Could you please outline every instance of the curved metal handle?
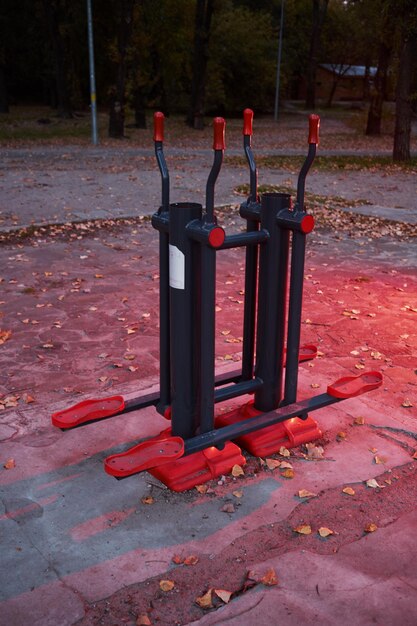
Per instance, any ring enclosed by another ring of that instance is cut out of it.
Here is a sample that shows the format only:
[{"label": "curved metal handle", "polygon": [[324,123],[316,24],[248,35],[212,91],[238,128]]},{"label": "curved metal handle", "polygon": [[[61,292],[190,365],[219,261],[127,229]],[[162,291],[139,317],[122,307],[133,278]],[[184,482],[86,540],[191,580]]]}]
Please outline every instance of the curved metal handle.
[{"label": "curved metal handle", "polygon": [[225,150],[225,122],[224,118],[220,117],[216,117],[213,121],[213,150]]},{"label": "curved metal handle", "polygon": [[248,136],[252,136],[252,127],[254,114],[253,110],[252,110],[248,108],[243,111],[244,124],[243,125],[243,135]]},{"label": "curved metal handle", "polygon": [[163,142],[164,138],[164,121],[165,117],[163,113],[161,112],[155,112],[153,117],[154,121],[154,133],[153,138],[156,143],[156,141]]},{"label": "curved metal handle", "polygon": [[311,114],[309,117],[309,129],[308,144],[314,144],[319,145],[319,137],[320,119],[319,115],[315,114]]}]

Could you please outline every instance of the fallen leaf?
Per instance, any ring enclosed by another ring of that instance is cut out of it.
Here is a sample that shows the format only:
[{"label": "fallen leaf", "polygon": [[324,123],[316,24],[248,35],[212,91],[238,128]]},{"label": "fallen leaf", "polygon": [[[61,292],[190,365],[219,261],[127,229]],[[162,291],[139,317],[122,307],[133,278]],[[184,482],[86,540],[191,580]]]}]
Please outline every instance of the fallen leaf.
[{"label": "fallen leaf", "polygon": [[345,431],[339,431],[337,434],[336,439],[339,441],[345,440],[347,436]]},{"label": "fallen leaf", "polygon": [[376,480],[377,479],[369,479],[366,481],[366,485],[371,488],[382,488],[383,486],[379,484]]},{"label": "fallen leaf", "polygon": [[320,386],[320,384],[316,383],[311,383],[311,388],[319,388]]},{"label": "fallen leaf", "polygon": [[226,590],[220,589],[213,589],[214,593],[226,604],[229,602],[232,595],[232,592]]},{"label": "fallen leaf", "polygon": [[95,278],[100,279],[104,278],[104,275],[102,274],[95,274]]},{"label": "fallen leaf", "polygon": [[293,531],[299,534],[308,535],[312,533],[312,531],[311,526],[307,524],[302,524],[304,525],[300,525],[293,529]]},{"label": "fallen leaf", "polygon": [[201,494],[206,494],[208,489],[208,486],[204,484],[200,485],[196,485],[195,489]]},{"label": "fallen leaf", "polygon": [[320,527],[318,530],[318,534],[322,537],[324,538],[334,534],[334,531],[326,527]]},{"label": "fallen leaf", "polygon": [[3,467],[7,470],[15,468],[16,466],[15,460],[13,458],[9,458],[4,464]]},{"label": "fallen leaf", "polygon": [[154,499],[152,496],[148,495],[149,496],[143,496],[141,499],[141,503],[146,505],[150,505],[154,504]]},{"label": "fallen leaf", "polygon": [[184,558],[177,554],[173,556],[171,560],[172,560],[173,563],[178,564],[183,564],[184,562]]},{"label": "fallen leaf", "polygon": [[197,564],[199,562],[199,558],[198,557],[194,555],[190,555],[184,559],[184,565],[188,566],[192,566]]},{"label": "fallen leaf", "polygon": [[170,591],[174,588],[175,584],[173,581],[169,580],[160,580],[159,585],[160,589],[165,592],[169,592]]},{"label": "fallen leaf", "polygon": [[269,568],[266,572],[264,576],[260,579],[260,582],[264,585],[269,586],[273,586],[278,584],[278,579],[275,571],[273,568]]},{"label": "fallen leaf", "polygon": [[316,446],[312,443],[308,443],[306,444],[307,454],[307,458],[311,460],[316,459],[322,459],[324,454],[324,450],[322,446]]},{"label": "fallen leaf", "polygon": [[232,495],[236,497],[237,498],[242,498],[243,496],[243,491],[239,490],[236,490],[232,492]]},{"label": "fallen leaf", "polygon": [[279,451],[279,455],[281,456],[288,457],[290,456],[290,450],[283,446],[281,446]]},{"label": "fallen leaf", "polygon": [[372,532],[376,531],[378,527],[377,526],[375,523],[370,523],[364,528],[365,532],[371,533]]},{"label": "fallen leaf", "polygon": [[137,617],[136,622],[135,621],[136,626],[151,626],[152,623],[151,622],[149,618],[146,614],[142,614]]},{"label": "fallen leaf", "polygon": [[235,464],[232,469],[232,474],[234,477],[243,476],[244,476],[244,471],[240,465]]},{"label": "fallen leaf", "polygon": [[375,464],[385,464],[387,461],[386,457],[374,456],[374,460]]},{"label": "fallen leaf", "polygon": [[413,405],[411,401],[407,398],[402,402],[401,406],[405,408],[409,408],[414,406]]},{"label": "fallen leaf", "polygon": [[342,492],[346,494],[351,496],[355,495],[355,492],[353,488],[349,487],[346,487],[342,489]]},{"label": "fallen leaf", "polygon": [[277,460],[271,458],[267,458],[265,461],[265,463],[268,469],[273,470],[281,466],[281,462]]},{"label": "fallen leaf", "polygon": [[281,469],[293,469],[293,467],[289,462],[283,461],[282,461],[280,465]]},{"label": "fallen leaf", "polygon": [[12,334],[13,333],[9,330],[1,330],[0,328],[0,345],[5,343],[8,339],[9,340]]},{"label": "fallen leaf", "polygon": [[231,331],[229,330],[222,330],[221,333],[224,337],[225,336],[229,335]]},{"label": "fallen leaf", "polygon": [[304,489],[298,491],[298,497],[303,498],[317,497],[317,494]]},{"label": "fallen leaf", "polygon": [[353,424],[358,425],[363,425],[365,424],[365,420],[363,416],[358,416],[354,418],[353,423]]},{"label": "fallen leaf", "polygon": [[226,503],[226,504],[222,506],[220,510],[221,512],[230,513],[234,513],[236,509],[233,503]]},{"label": "fallen leaf", "polygon": [[360,364],[355,364],[355,369],[361,370],[365,368],[365,365],[358,363]]},{"label": "fallen leaf", "polygon": [[26,394],[23,394],[23,401],[27,404],[29,404],[35,402],[35,398],[29,394],[28,393],[24,393]]},{"label": "fallen leaf", "polygon": [[204,609],[206,609],[213,608],[212,599],[212,589],[209,589],[203,596],[197,597],[196,601],[195,601],[197,605]]},{"label": "fallen leaf", "polygon": [[417,450],[413,453],[412,458],[417,460]]},{"label": "fallen leaf", "polygon": [[281,476],[285,478],[290,479],[294,478],[295,473],[293,469],[288,468],[281,472]]}]

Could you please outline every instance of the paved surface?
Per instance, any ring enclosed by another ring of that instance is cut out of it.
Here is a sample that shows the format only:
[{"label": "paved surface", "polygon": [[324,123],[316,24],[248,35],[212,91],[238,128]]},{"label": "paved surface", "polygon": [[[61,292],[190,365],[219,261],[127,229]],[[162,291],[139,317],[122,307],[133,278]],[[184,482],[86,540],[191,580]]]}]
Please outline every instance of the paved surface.
[{"label": "paved surface", "polygon": [[[318,345],[321,357],[300,367],[300,398],[320,393],[339,376],[377,369],[385,374],[382,388],[315,413],[323,434],[315,450],[295,449],[288,460],[295,471],[292,479],[248,455],[244,476],[211,481],[209,492],[170,493],[147,473],[117,482],[102,471],[103,458],[159,431],[168,424],[151,408],[64,433],[51,427],[49,414],[85,398],[120,393],[127,398],[157,388],[157,238],[148,223],[87,231],[81,228],[47,237],[40,230],[35,236],[1,245],[1,330],[10,332],[0,347],[2,410],[0,416],[1,503],[0,524],[2,547],[0,623],[9,625],[138,624],[178,624],[297,624],[413,625],[417,622],[416,527],[417,467],[417,341],[415,331],[417,304],[417,267],[414,240],[356,237],[347,232],[313,232],[307,254],[302,341]],[[1,168],[2,231],[30,225],[152,212],[158,201],[158,178],[150,155],[130,155],[127,173],[118,155],[91,153],[83,164],[80,151],[73,149],[54,157],[7,152]],[[326,195],[356,195],[415,224],[415,173],[387,177],[322,175],[308,179],[308,189]],[[238,367],[240,359],[243,259],[239,251],[227,251],[219,261],[216,346],[218,371]],[[197,155],[188,176],[189,159],[180,160],[171,173],[173,201],[202,195],[206,178],[205,154]],[[246,178],[244,170],[230,168],[219,178],[218,199],[236,201],[233,186]],[[212,588],[234,593],[225,605],[213,591],[213,608],[202,609],[195,601]],[[266,172],[267,182],[279,182],[292,176]],[[293,529],[310,524],[312,533],[304,536]],[[161,579],[175,583],[170,591],[160,590]],[[334,531],[325,539],[318,535],[320,526]],[[236,217],[226,216],[226,228],[236,227]],[[192,565],[174,563],[193,555]],[[272,569],[278,580],[263,577]],[[315,496],[299,497],[304,488]],[[375,477],[379,487],[364,484]],[[353,496],[341,491],[350,485]]]}]

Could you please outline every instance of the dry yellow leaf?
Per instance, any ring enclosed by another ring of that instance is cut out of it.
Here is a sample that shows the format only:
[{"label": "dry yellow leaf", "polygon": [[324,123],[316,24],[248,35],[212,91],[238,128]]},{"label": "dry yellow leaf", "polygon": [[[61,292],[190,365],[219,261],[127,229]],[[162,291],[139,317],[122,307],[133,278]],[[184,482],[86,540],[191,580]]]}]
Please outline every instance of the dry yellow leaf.
[{"label": "dry yellow leaf", "polygon": [[278,579],[275,571],[273,568],[269,568],[261,579],[260,582],[264,585],[269,586],[273,586],[278,584]]},{"label": "dry yellow leaf", "polygon": [[191,566],[195,565],[199,562],[199,558],[198,557],[194,555],[190,555],[184,559],[184,565]]},{"label": "dry yellow leaf", "polygon": [[197,597],[196,602],[197,605],[204,609],[208,609],[213,607],[212,600],[212,589],[210,588],[203,596]]},{"label": "dry yellow leaf", "polygon": [[137,617],[136,622],[135,621],[136,626],[151,626],[152,623],[151,622],[149,618],[146,614],[142,614]]},{"label": "dry yellow leaf", "polygon": [[355,495],[355,492],[353,488],[349,487],[346,487],[342,489],[342,492],[346,494],[351,496]]},{"label": "dry yellow leaf", "polygon": [[378,527],[377,526],[375,523],[370,523],[364,528],[365,532],[371,533],[372,532],[376,531]]},{"label": "dry yellow leaf", "polygon": [[32,403],[35,402],[35,398],[29,394],[27,393],[26,392],[23,396],[23,399],[26,404]]},{"label": "dry yellow leaf", "polygon": [[340,440],[345,440],[347,436],[346,432],[342,431],[339,431],[337,434],[337,439]]},{"label": "dry yellow leaf", "polygon": [[205,484],[201,484],[203,485],[196,485],[196,487],[195,487],[198,492],[198,493],[202,494],[206,494],[208,489],[208,486]]},{"label": "dry yellow leaf", "polygon": [[171,558],[172,562],[176,564],[180,564],[184,563],[184,558],[177,554],[176,554]]},{"label": "dry yellow leaf", "polygon": [[221,333],[224,337],[225,336],[229,335],[231,331],[229,330],[222,330]]},{"label": "dry yellow leaf", "polygon": [[288,468],[281,472],[281,476],[285,478],[290,479],[294,478],[295,473],[293,469]]},{"label": "dry yellow leaf", "polygon": [[290,456],[290,452],[286,447],[282,446],[281,445],[279,452],[280,455],[285,457],[289,457]]},{"label": "dry yellow leaf", "polygon": [[236,497],[237,498],[242,498],[243,496],[243,491],[239,490],[236,490],[232,492],[232,495]]},{"label": "dry yellow leaf", "polygon": [[377,479],[370,479],[366,481],[366,485],[371,488],[375,488],[382,487],[376,480]]},{"label": "dry yellow leaf", "polygon": [[354,418],[353,423],[353,424],[358,425],[363,425],[365,424],[365,420],[363,416],[358,416]]},{"label": "dry yellow leaf", "polygon": [[316,383],[311,383],[311,388],[319,388],[320,386],[320,384]]},{"label": "dry yellow leaf", "polygon": [[299,534],[308,535],[312,533],[312,531],[311,526],[307,524],[302,524],[304,525],[300,525],[293,529],[294,531],[295,532]]},{"label": "dry yellow leaf", "polygon": [[165,592],[169,592],[170,591],[174,588],[175,584],[173,581],[169,580],[160,580],[159,585],[160,589]]},{"label": "dry yellow leaf", "polygon": [[104,275],[102,274],[95,274],[95,278],[100,279],[104,278]]},{"label": "dry yellow leaf", "polygon": [[417,459],[417,450],[413,453],[412,457],[413,459]]},{"label": "dry yellow leaf", "polygon": [[236,465],[233,466],[232,471],[232,475],[235,477],[242,476],[244,475],[244,471],[241,466],[236,464]]},{"label": "dry yellow leaf", "polygon": [[354,367],[359,370],[361,370],[365,368],[365,365],[358,363],[360,364],[355,364],[355,366]]},{"label": "dry yellow leaf", "polygon": [[281,467],[281,469],[293,469],[293,467],[290,463],[286,461],[282,461],[280,465]]},{"label": "dry yellow leaf", "polygon": [[265,461],[266,465],[269,468],[267,469],[273,470],[281,466],[281,462],[277,460],[271,458],[267,458]]},{"label": "dry yellow leaf", "polygon": [[298,491],[298,497],[303,498],[317,497],[317,494],[304,489]]},{"label": "dry yellow leaf", "polygon": [[16,464],[15,465],[15,461],[13,458],[9,458],[4,464],[3,467],[8,470],[11,469],[15,468]]},{"label": "dry yellow leaf", "polygon": [[374,458],[375,465],[376,464],[385,464],[387,461],[386,457],[383,457],[375,455]]},{"label": "dry yellow leaf", "polygon": [[148,495],[141,498],[141,503],[146,505],[150,505],[154,503],[154,499],[152,496]]},{"label": "dry yellow leaf", "polygon": [[229,602],[232,595],[232,592],[226,590],[220,589],[214,589],[214,593],[226,604]]},{"label": "dry yellow leaf", "polygon": [[312,443],[307,443],[306,445],[307,453],[307,457],[309,460],[322,459],[324,454],[324,450],[322,446],[316,446]]},{"label": "dry yellow leaf", "polygon": [[411,401],[407,398],[402,402],[401,406],[405,408],[409,408],[414,406],[413,405]]},{"label": "dry yellow leaf", "polygon": [[326,527],[320,527],[318,530],[318,534],[322,537],[324,538],[334,534],[334,531]]}]

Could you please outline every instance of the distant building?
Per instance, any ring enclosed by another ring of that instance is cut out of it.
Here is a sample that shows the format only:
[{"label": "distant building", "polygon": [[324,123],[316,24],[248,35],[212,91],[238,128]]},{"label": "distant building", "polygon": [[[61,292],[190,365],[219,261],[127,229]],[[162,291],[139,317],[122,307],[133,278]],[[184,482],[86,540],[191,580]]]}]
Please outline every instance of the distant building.
[{"label": "distant building", "polygon": [[[332,101],[361,101],[367,99],[372,86],[377,69],[376,67],[336,64],[320,64],[317,69],[316,80],[316,99],[325,101],[327,102],[332,94]],[[306,83],[303,77],[298,84],[298,90],[297,99],[304,99],[306,95]]]}]

